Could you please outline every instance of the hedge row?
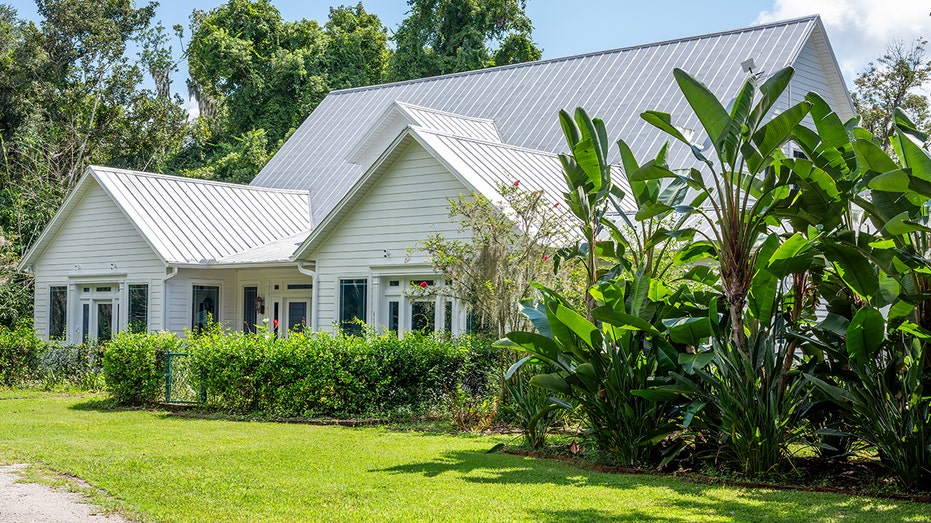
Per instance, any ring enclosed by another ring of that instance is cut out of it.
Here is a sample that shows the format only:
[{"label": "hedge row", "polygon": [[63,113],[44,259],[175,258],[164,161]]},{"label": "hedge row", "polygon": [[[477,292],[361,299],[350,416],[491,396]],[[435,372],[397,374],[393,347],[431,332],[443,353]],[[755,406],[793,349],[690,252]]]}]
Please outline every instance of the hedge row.
[{"label": "hedge row", "polygon": [[400,340],[394,334],[354,336],[317,333],[304,335],[294,332],[286,340],[263,334],[224,333],[213,331],[181,340],[171,335],[141,334],[122,334],[108,344],[104,359],[104,369],[108,388],[114,399],[123,404],[141,404],[160,400],[163,394],[164,353],[169,350],[182,350],[190,354],[190,372],[195,386],[205,391],[209,405],[233,413],[255,413],[276,417],[351,417],[425,413],[443,406],[445,398],[461,389],[472,395],[488,394],[497,370],[500,351],[491,347],[488,339],[474,337],[451,338],[410,333]]}]

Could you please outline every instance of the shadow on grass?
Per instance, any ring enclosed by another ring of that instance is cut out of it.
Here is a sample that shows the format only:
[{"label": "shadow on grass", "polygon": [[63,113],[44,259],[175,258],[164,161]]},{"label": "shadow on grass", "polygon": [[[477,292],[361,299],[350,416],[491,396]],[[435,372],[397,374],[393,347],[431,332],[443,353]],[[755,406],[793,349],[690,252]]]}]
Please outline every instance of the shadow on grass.
[{"label": "shadow on grass", "polygon": [[[646,521],[684,522],[704,518],[712,520],[786,522],[831,520],[872,521],[880,517],[884,521],[900,521],[910,516],[918,521],[931,521],[927,505],[905,501],[879,500],[826,493],[724,487],[690,482],[681,478],[634,474],[611,474],[584,470],[559,462],[494,453],[459,451],[446,453],[435,460],[400,465],[373,471],[395,474],[413,474],[431,478],[446,474],[455,474],[464,482],[473,484],[572,487],[599,487],[617,491],[617,499],[609,504],[614,510],[591,508],[548,510],[529,510],[528,515],[533,521],[548,522]],[[603,493],[592,493],[592,504],[604,506],[600,499]],[[579,489],[572,494],[574,500],[579,501]]]}]

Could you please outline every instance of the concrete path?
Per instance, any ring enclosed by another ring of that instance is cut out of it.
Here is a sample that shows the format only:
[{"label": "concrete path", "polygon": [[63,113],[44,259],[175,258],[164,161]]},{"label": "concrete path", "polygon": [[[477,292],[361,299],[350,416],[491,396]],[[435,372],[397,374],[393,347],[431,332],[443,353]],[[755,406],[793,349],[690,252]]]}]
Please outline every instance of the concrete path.
[{"label": "concrete path", "polygon": [[84,498],[79,494],[56,489],[41,484],[29,483],[16,483],[20,472],[27,465],[0,466],[0,523],[127,523],[125,519],[118,515],[103,515],[97,507],[86,503]]}]

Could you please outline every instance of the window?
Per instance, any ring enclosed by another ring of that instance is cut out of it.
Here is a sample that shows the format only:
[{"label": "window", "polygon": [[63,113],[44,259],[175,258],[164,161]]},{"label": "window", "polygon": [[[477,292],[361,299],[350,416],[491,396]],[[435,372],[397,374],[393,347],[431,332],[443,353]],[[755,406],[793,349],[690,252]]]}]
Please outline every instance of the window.
[{"label": "window", "polygon": [[50,339],[64,339],[66,330],[67,306],[67,286],[52,286],[50,290],[49,315],[49,329],[48,333]]},{"label": "window", "polygon": [[303,332],[306,326],[307,308],[307,301],[288,301],[288,332]]},{"label": "window", "polygon": [[204,329],[210,324],[218,321],[219,286],[214,286],[193,285],[192,313],[192,330],[198,332]]},{"label": "window", "polygon": [[289,284],[286,286],[287,290],[308,290],[313,288],[313,284]]},{"label": "window", "polygon": [[399,320],[400,316],[399,305],[400,305],[399,301],[393,300],[388,302],[388,329],[397,333],[399,330]]},{"label": "window", "polygon": [[113,303],[108,301],[106,302],[96,302],[97,308],[97,334],[96,338],[97,342],[103,342],[111,340],[112,333]]},{"label": "window", "polygon": [[436,301],[416,301],[411,304],[411,331],[431,332],[435,332],[435,324]]},{"label": "window", "polygon": [[367,309],[367,279],[349,279],[347,280],[340,280],[340,286],[339,295],[340,299],[339,310],[339,318],[340,326],[345,332],[358,335],[361,334],[361,326],[356,320],[365,321]]},{"label": "window", "polygon": [[133,333],[143,333],[148,331],[148,285],[142,284],[137,285],[128,285],[129,296],[128,323],[128,330]]},{"label": "window", "polygon": [[449,333],[453,332],[452,331],[452,314],[453,302],[450,300],[446,300],[444,306],[444,330]]},{"label": "window", "polygon": [[89,334],[90,303],[82,303],[82,343],[87,343]]},{"label": "window", "polygon": [[243,332],[252,333],[256,333],[256,324],[257,318],[256,299],[258,296],[258,289],[254,286],[243,287]]}]

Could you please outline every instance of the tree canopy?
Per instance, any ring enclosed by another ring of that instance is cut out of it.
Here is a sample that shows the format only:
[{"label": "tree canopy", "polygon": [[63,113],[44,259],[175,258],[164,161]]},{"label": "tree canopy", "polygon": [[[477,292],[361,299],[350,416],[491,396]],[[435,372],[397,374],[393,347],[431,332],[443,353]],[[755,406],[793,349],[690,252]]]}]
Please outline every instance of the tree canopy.
[{"label": "tree canopy", "polygon": [[879,139],[884,146],[888,146],[888,139],[893,133],[893,112],[897,107],[905,111],[918,128],[926,132],[931,129],[931,118],[927,96],[917,91],[931,80],[931,60],[927,59],[925,52],[926,40],[919,39],[909,45],[902,41],[893,41],[884,53],[853,81],[857,89],[852,94],[853,102],[862,120],[861,125]]},{"label": "tree canopy", "polygon": [[410,11],[392,37],[397,47],[389,65],[389,79],[394,80],[405,80],[536,60],[540,58],[542,52],[531,39],[532,23],[525,13],[526,0],[408,0]]}]

